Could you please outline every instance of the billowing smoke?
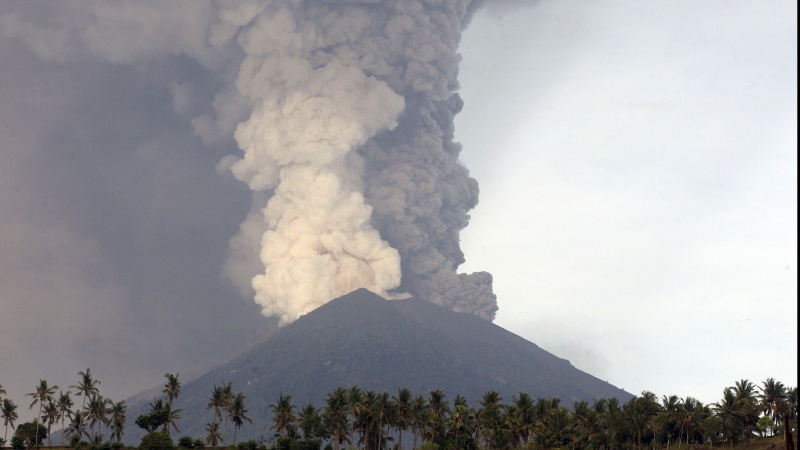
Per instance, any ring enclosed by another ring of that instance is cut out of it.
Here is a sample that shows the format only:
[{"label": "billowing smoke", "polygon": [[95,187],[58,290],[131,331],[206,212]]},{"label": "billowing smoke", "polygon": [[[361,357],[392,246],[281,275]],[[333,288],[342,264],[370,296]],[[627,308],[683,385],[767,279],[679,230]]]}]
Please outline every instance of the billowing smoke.
[{"label": "billowing smoke", "polygon": [[453,119],[462,107],[457,80],[460,36],[478,2],[465,0],[259,0],[215,2],[78,3],[66,14],[53,13],[52,17],[70,17],[59,22],[62,34],[43,42],[37,25],[6,13],[3,32],[23,38],[42,57],[56,59],[88,54],[118,64],[132,64],[174,54],[190,57],[218,76],[225,85],[214,99],[214,114],[204,114],[191,120],[196,132],[208,145],[217,145],[232,135],[241,152],[223,159],[217,169],[234,175],[253,191],[252,209],[232,240],[224,273],[248,295],[252,294],[266,316],[277,315],[285,324],[334,298],[362,286],[385,296],[415,295],[457,311],[470,312],[492,321],[497,309],[490,273],[458,274],[457,269],[464,261],[458,238],[478,200],[478,184],[458,161],[460,145],[454,141]]},{"label": "billowing smoke", "polygon": [[335,297],[362,286],[384,295],[404,291],[453,309],[493,319],[497,308],[489,273],[457,274],[456,269],[465,260],[459,245],[459,231],[469,223],[467,212],[478,203],[478,186],[458,160],[460,146],[454,142],[453,118],[463,105],[457,94],[458,42],[470,10],[468,1],[274,1],[264,4],[238,33],[237,40],[245,54],[235,85],[253,106],[251,115],[236,128],[235,137],[245,156],[227,164],[235,175],[256,191],[273,191],[265,206],[249,216],[237,241],[264,223],[259,245],[263,272],[251,279],[256,298],[265,315],[278,315],[287,322]]}]

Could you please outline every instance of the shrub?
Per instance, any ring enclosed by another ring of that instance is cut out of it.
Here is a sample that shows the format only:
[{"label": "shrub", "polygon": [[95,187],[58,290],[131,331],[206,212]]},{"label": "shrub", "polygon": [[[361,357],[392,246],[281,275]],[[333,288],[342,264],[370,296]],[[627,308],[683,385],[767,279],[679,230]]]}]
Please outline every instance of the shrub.
[{"label": "shrub", "polygon": [[178,441],[178,445],[180,448],[191,449],[194,447],[194,443],[193,439],[189,436],[181,436]]},{"label": "shrub", "polygon": [[248,441],[240,442],[238,445],[238,449],[241,450],[257,450],[258,446],[257,442],[254,440],[250,440]]},{"label": "shrub", "polygon": [[89,450],[111,450],[111,444],[108,442],[104,442],[106,443],[93,444],[89,446]]},{"label": "shrub", "polygon": [[23,439],[21,437],[17,436],[13,436],[11,440],[11,445],[12,449],[24,449],[25,447],[25,443]]},{"label": "shrub", "polygon": [[121,442],[114,442],[112,443],[111,444],[111,448],[114,450],[120,450],[124,448],[125,447],[123,443]]},{"label": "shrub", "polygon": [[195,439],[193,443],[193,448],[197,449],[201,449],[205,447],[205,442],[201,439]]},{"label": "shrub", "polygon": [[171,450],[175,449],[173,442],[169,435],[164,431],[159,432],[152,432],[147,434],[143,437],[139,446],[139,450]]}]

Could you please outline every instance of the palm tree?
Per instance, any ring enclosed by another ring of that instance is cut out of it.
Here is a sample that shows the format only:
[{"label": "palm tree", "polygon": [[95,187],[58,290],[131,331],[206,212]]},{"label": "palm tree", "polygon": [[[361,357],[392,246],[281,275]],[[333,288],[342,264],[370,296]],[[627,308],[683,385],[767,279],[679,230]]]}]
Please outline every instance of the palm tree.
[{"label": "palm tree", "polygon": [[228,382],[222,389],[223,406],[226,414],[225,421],[225,427],[223,437],[223,442],[227,442],[227,427],[228,419],[233,399],[232,382]]},{"label": "palm tree", "polygon": [[573,436],[574,429],[567,409],[562,406],[551,411],[545,422],[547,431],[556,441],[558,447],[562,447],[569,443]]},{"label": "palm tree", "polygon": [[58,423],[60,416],[60,412],[57,405],[53,401],[49,401],[47,405],[44,408],[43,421],[43,425],[46,424],[47,430],[48,446],[52,445],[51,444],[50,436],[53,423]]},{"label": "palm tree", "polygon": [[733,389],[742,414],[741,415],[743,423],[742,428],[742,434],[746,439],[751,437],[759,418],[759,410],[757,393],[755,384],[745,379],[743,379],[735,383]]},{"label": "palm tree", "polygon": [[641,447],[642,441],[645,431],[652,416],[647,410],[646,403],[648,400],[644,398],[640,397],[631,400],[623,406],[622,410],[623,410],[629,426],[634,435],[636,447]]},{"label": "palm tree", "polygon": [[219,431],[219,423],[215,422],[208,423],[206,427],[207,435],[206,440],[206,444],[212,447],[217,447],[222,437]]},{"label": "palm tree", "polygon": [[29,408],[32,408],[35,404],[39,403],[39,410],[37,415],[37,419],[41,417],[41,411],[44,403],[52,400],[52,397],[58,387],[54,385],[55,386],[50,387],[45,379],[40,379],[40,384],[36,388],[34,392],[26,394],[34,398]]},{"label": "palm tree", "polygon": [[[667,448],[669,448],[674,431],[675,426],[678,421],[682,406],[679,398],[675,395],[668,396],[664,395],[662,398],[662,410],[658,413],[661,415],[660,419],[663,430],[664,429],[667,440]],[[680,434],[679,432],[678,440],[680,441]]]},{"label": "palm tree", "polygon": [[360,441],[364,443],[365,449],[369,448],[370,439],[371,417],[370,413],[377,398],[377,393],[372,390],[367,390],[364,394],[360,407],[360,411],[357,419],[361,434]]},{"label": "palm tree", "polygon": [[363,393],[361,389],[356,386],[351,386],[350,389],[345,392],[345,398],[348,410],[352,421],[351,424],[350,436],[349,440],[352,443],[354,437],[356,424],[357,424],[357,419],[361,412],[363,400]]},{"label": "palm tree", "polygon": [[351,438],[352,434],[348,432],[347,414],[348,398],[348,391],[341,387],[327,395],[326,402],[324,409],[324,418],[326,426],[331,435],[331,441],[334,445],[334,450],[338,450],[343,443],[352,444]]},{"label": "palm tree", "polygon": [[124,434],[124,426],[126,419],[125,415],[127,406],[124,400],[111,405],[109,422],[112,429],[111,438],[115,440],[115,442],[121,442],[122,437]]},{"label": "palm tree", "polygon": [[594,409],[590,409],[585,401],[580,402],[575,402],[574,406],[575,410],[573,415],[576,434],[576,444],[583,445],[593,448],[600,447],[595,443],[602,434],[602,427],[599,414]]},{"label": "palm tree", "polygon": [[382,448],[383,426],[385,424],[389,424],[391,412],[391,403],[389,395],[387,392],[383,392],[377,395],[371,411],[369,413],[373,419],[377,419],[378,424],[376,429],[375,442],[378,444],[374,447],[378,449]]},{"label": "palm tree", "polygon": [[291,402],[291,396],[280,394],[275,404],[269,405],[269,409],[273,412],[273,424],[270,428],[270,430],[278,432],[281,437],[285,437],[287,432],[293,425],[296,422],[297,418],[294,414],[295,407]]},{"label": "palm tree", "polygon": [[487,448],[492,448],[496,437],[503,427],[503,420],[500,409],[502,403],[502,399],[499,393],[492,390],[485,393],[479,403],[481,407],[477,413],[477,418],[481,428]]},{"label": "palm tree", "polygon": [[683,411],[681,421],[681,426],[685,428],[686,438],[686,444],[690,445],[690,439],[701,430],[704,421],[710,414],[710,409],[698,400],[692,397],[686,397],[683,401]]},{"label": "palm tree", "polygon": [[517,429],[519,437],[522,441],[523,446],[527,446],[528,439],[534,432],[535,419],[534,412],[533,401],[529,394],[521,391],[518,396],[512,396],[512,402],[516,409],[518,427]]},{"label": "palm tree", "polygon": [[166,372],[165,376],[167,380],[165,387],[162,391],[166,396],[168,405],[171,409],[173,402],[181,393],[181,384],[179,380],[179,374],[177,373],[174,375]]},{"label": "palm tree", "polygon": [[436,390],[430,391],[428,401],[428,406],[433,415],[432,431],[432,435],[435,439],[439,434],[445,413],[449,411],[449,407],[448,403],[445,399],[445,395],[442,390]]},{"label": "palm tree", "polygon": [[225,401],[223,388],[215,385],[214,386],[211,397],[206,409],[214,408],[214,422],[217,422],[217,418],[221,422],[222,419],[221,414],[221,409],[225,406]]},{"label": "palm tree", "polygon": [[85,409],[87,397],[100,393],[98,386],[101,382],[92,378],[89,367],[84,371],[79,371],[78,374],[80,378],[78,385],[69,386],[77,390],[76,396],[84,396],[81,409]]},{"label": "palm tree", "polygon": [[411,402],[411,418],[410,423],[412,428],[413,438],[412,448],[417,448],[416,442],[422,430],[424,429],[426,420],[425,419],[426,413],[428,406],[425,398],[419,395]]},{"label": "palm tree", "polygon": [[[61,423],[61,427],[63,431],[64,428],[65,420],[70,414],[73,403],[69,389],[66,393],[62,391],[60,393],[57,401],[57,405],[59,412],[59,416]],[[61,432],[61,445],[63,446],[64,437],[65,433]]]},{"label": "palm tree", "polygon": [[234,423],[234,436],[233,445],[236,446],[236,433],[243,423],[244,420],[252,423],[251,419],[246,416],[247,410],[244,403],[245,396],[241,393],[237,393],[232,398],[230,410],[230,421]]},{"label": "palm tree", "polygon": [[177,420],[180,419],[180,412],[182,412],[182,409],[173,409],[168,403],[164,408],[166,411],[166,415],[163,430],[167,432],[168,436],[170,432],[170,424],[175,431],[180,432],[180,430],[177,425]]},{"label": "palm tree", "polygon": [[71,422],[69,426],[65,429],[64,434],[72,435],[76,435],[80,438],[84,437],[91,438],[90,434],[86,429],[86,415],[85,411],[79,410],[74,410],[71,415]]},{"label": "palm tree", "polygon": [[398,395],[392,398],[396,408],[396,428],[398,435],[398,449],[402,450],[402,432],[410,425],[412,394],[410,390],[406,388],[398,389]]},{"label": "palm tree", "polygon": [[461,443],[465,435],[471,438],[471,431],[474,426],[474,410],[468,407],[466,400],[458,394],[454,400],[454,404],[448,420],[450,431],[453,435],[454,441],[456,448],[466,448],[466,442]]},{"label": "palm tree", "polygon": [[304,440],[313,439],[318,433],[320,422],[319,410],[311,403],[307,403],[301,407],[298,416],[298,426],[302,431]]},{"label": "palm tree", "polygon": [[718,402],[713,404],[713,408],[722,425],[722,430],[724,438],[732,442],[736,441],[741,436],[747,437],[750,432],[748,421],[752,414],[752,410],[753,404],[748,401],[746,396],[740,396],[738,392],[733,388],[728,387],[723,392],[723,398]]},{"label": "palm tree", "polygon": [[5,428],[4,441],[7,437],[7,430],[10,423],[12,429],[15,429],[14,423],[18,418],[18,413],[16,412],[17,406],[13,401],[7,398],[4,398],[0,407],[0,417],[2,417],[4,421]]},{"label": "palm tree", "polygon": [[781,382],[776,381],[772,378],[769,378],[762,383],[761,392],[757,397],[759,400],[759,405],[762,412],[773,419],[778,426],[781,422],[782,416],[781,412],[786,409],[787,403],[787,393],[786,388]]},{"label": "palm tree", "polygon": [[94,394],[91,398],[88,406],[86,410],[86,416],[90,421],[89,425],[92,433],[92,440],[97,443],[100,439],[99,428],[96,434],[94,430],[95,424],[102,424],[107,425],[108,423],[107,415],[110,411],[110,406],[114,403],[109,399],[105,398],[98,394]]}]

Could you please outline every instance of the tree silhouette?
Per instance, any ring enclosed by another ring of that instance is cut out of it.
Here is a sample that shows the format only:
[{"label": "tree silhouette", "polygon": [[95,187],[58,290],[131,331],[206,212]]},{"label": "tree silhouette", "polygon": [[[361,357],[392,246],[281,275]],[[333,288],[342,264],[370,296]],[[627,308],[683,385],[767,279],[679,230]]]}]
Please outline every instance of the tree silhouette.
[{"label": "tree silhouette", "polygon": [[13,401],[5,397],[2,401],[2,406],[0,406],[0,415],[3,419],[5,428],[4,439],[5,441],[7,437],[8,426],[11,425],[12,429],[15,429],[14,423],[18,418],[18,413],[16,412],[17,406]]}]

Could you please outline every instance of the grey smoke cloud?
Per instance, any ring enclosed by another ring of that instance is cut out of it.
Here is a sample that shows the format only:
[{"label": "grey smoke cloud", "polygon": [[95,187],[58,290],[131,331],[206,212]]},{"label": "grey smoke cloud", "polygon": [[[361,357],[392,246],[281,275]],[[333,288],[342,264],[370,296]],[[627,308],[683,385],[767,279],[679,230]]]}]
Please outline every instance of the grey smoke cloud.
[{"label": "grey smoke cloud", "polygon": [[453,140],[453,118],[462,106],[457,94],[458,44],[470,2],[441,2],[434,6],[425,2],[309,3],[301,7],[278,1],[264,5],[235,35],[244,55],[236,82],[237,90],[254,106],[249,118],[238,125],[234,135],[245,156],[240,159],[227,158],[221,163],[255,191],[274,191],[260,215],[251,213],[233,243],[227,269],[232,278],[244,278],[233,267],[246,268],[260,223],[268,224],[261,237],[260,271],[251,278],[256,298],[265,315],[278,315],[286,322],[355,287],[367,287],[379,293],[408,292],[453,309],[492,319],[497,308],[489,274],[458,275],[455,271],[464,260],[457,233],[468,224],[467,212],[477,204],[478,186],[458,160],[460,146]]},{"label": "grey smoke cloud", "polygon": [[[200,87],[197,80],[168,80],[173,112],[187,120],[205,145],[230,148],[232,138],[240,149],[220,159],[217,170],[231,173],[252,190],[250,211],[230,241],[223,273],[245,294],[254,298],[266,316],[276,315],[285,323],[324,303],[355,288],[366,287],[387,296],[413,294],[458,311],[468,312],[493,320],[497,307],[489,273],[457,274],[457,269],[464,261],[458,238],[478,200],[478,185],[459,161],[460,145],[454,140],[453,119],[461,107],[457,81],[460,35],[479,3],[462,0],[436,2],[414,1],[276,2],[75,2],[52,5],[36,2],[6,6],[0,15],[3,36],[20,40],[41,59],[65,64],[82,61],[131,66],[145,76],[149,67],[175,60],[197,65],[210,76]],[[139,148],[142,155],[161,152],[158,144]]]}]

